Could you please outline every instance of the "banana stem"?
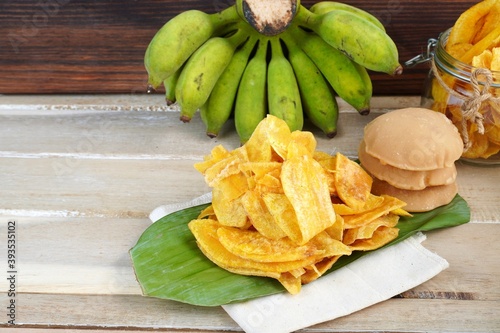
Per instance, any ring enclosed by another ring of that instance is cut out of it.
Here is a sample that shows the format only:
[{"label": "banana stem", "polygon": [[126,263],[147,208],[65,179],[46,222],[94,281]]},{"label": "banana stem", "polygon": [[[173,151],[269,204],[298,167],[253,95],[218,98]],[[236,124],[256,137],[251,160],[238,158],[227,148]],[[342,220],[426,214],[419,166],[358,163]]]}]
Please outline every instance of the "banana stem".
[{"label": "banana stem", "polygon": [[280,41],[280,39],[276,37],[272,37],[274,38],[270,38],[272,54],[272,57],[275,58],[284,57],[283,51],[282,48]]},{"label": "banana stem", "polygon": [[227,39],[235,49],[251,37],[252,35],[251,30],[249,34],[248,28],[247,30],[243,27],[238,27],[238,30],[237,30],[231,35],[227,37]]},{"label": "banana stem", "polygon": [[266,58],[267,51],[267,47],[269,40],[270,39],[265,37],[260,39],[259,38],[259,43],[256,55],[254,56],[257,58]]},{"label": "banana stem", "polygon": [[301,27],[297,25],[292,25],[286,32],[282,37],[287,43],[292,43],[297,47],[299,47],[295,41],[296,40],[305,40],[307,37],[308,33],[301,28]]},{"label": "banana stem", "polygon": [[211,14],[209,14],[209,17],[212,23],[216,30],[229,24],[237,22],[241,19],[240,18],[237,12],[235,4],[219,12]]},{"label": "banana stem", "polygon": [[302,24],[308,27],[311,27],[315,25],[318,20],[320,16],[312,12],[302,5],[301,4],[297,11],[296,16],[296,21],[300,24]]},{"label": "banana stem", "polygon": [[247,54],[249,57],[251,53],[255,46],[258,41],[258,39],[256,36],[252,35],[250,35],[247,40],[242,43],[241,46],[241,50],[246,54]]}]

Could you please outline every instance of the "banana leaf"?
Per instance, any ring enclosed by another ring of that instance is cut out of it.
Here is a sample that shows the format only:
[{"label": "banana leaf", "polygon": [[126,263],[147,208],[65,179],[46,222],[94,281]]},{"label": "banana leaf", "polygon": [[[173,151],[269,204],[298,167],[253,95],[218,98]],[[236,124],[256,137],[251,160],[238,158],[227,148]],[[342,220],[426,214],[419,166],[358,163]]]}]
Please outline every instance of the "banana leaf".
[{"label": "banana leaf", "polygon": [[[130,252],[135,274],[145,296],[167,299],[200,306],[216,306],[282,292],[284,288],[274,279],[262,277],[246,276],[231,273],[217,266],[204,256],[197,246],[196,241],[187,226],[188,222],[197,217],[200,212],[209,205],[206,204],[189,208],[167,215],[146,229]],[[420,231],[428,231],[455,226],[466,223],[470,220],[470,210],[462,196],[458,195],[449,204],[424,213],[417,213],[410,217],[401,217],[398,224],[399,232],[398,238],[384,246],[390,246],[407,238]],[[348,256],[342,256],[326,274],[334,271],[369,253],[369,251],[357,251]]]}]

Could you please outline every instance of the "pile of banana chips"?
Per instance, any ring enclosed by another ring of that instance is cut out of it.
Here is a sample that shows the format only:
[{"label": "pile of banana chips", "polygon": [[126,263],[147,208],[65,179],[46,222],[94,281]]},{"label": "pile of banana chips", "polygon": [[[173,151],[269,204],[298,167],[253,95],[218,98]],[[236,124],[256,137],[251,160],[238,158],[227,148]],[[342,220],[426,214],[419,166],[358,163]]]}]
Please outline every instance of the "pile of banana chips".
[{"label": "pile of banana chips", "polygon": [[327,271],[342,255],[349,255],[354,251],[374,250],[396,238],[398,234],[397,224],[400,216],[409,214],[403,209],[405,202],[390,196],[376,196],[371,193],[372,178],[354,161],[339,153],[332,155],[316,150],[316,141],[312,133],[304,131],[291,132],[284,121],[269,114],[257,127],[250,139],[242,146],[229,152],[221,145],[215,147],[203,161],[195,164],[195,168],[204,176],[207,183],[212,189],[212,204],[200,213],[199,217],[189,222],[189,227],[204,255],[220,267],[237,274],[271,277],[278,280],[291,295],[299,293],[302,285],[314,281]]}]

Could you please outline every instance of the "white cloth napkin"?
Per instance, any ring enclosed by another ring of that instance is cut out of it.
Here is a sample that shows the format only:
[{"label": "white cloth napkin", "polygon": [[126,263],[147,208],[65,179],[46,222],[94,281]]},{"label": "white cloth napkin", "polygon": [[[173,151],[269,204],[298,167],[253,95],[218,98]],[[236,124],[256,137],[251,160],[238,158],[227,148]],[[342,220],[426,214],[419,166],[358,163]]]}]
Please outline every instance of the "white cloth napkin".
[{"label": "white cloth napkin", "polygon": [[[234,319],[246,333],[289,333],[316,324],[342,317],[377,303],[381,302],[410,289],[430,279],[449,266],[446,260],[422,246],[421,242],[426,238],[424,234],[419,233],[404,241],[384,249],[375,251],[303,287],[298,295],[283,293],[232,304],[223,305],[224,310]],[[150,219],[154,222],[172,212],[192,206],[210,202],[211,198],[210,192],[189,202],[158,207],[150,215]]]}]

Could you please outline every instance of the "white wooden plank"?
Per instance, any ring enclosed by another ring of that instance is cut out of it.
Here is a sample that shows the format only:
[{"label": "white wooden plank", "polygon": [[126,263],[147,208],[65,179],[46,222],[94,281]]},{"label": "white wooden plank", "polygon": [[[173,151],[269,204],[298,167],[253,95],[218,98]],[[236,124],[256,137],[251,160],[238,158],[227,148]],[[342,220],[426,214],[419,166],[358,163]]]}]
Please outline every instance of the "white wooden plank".
[{"label": "white wooden plank", "polygon": [[[164,96],[160,94],[153,94],[149,95],[139,94],[130,94],[82,95],[0,95],[0,114],[13,112],[25,114],[46,114],[55,111],[72,111],[76,110],[95,111],[107,111],[111,110],[120,111],[175,111],[179,108],[175,104],[169,107],[166,106]],[[392,109],[420,105],[420,96],[374,96],[371,101],[371,110],[390,108]],[[355,110],[342,100],[338,99],[340,109],[355,112]]]},{"label": "white wooden plank", "polygon": [[[209,191],[202,177],[193,167],[194,160],[179,160],[175,159],[159,160],[110,159],[48,158],[4,158],[0,161],[0,183],[2,187],[0,194],[0,214],[9,215],[79,216],[146,217],[158,205],[187,201]],[[458,180],[459,192],[470,205],[473,222],[497,222],[500,215],[500,193],[498,186],[500,179],[498,168],[485,168],[458,163]]]},{"label": "white wooden plank", "polygon": [[87,95],[85,94],[69,95],[45,94],[43,95],[0,95],[0,113],[8,114],[12,112],[18,114],[53,114],[54,112],[93,111],[147,111],[168,112],[176,110],[175,106],[167,108],[164,97],[160,94],[153,94],[149,95],[139,94],[109,94]]},{"label": "white wooden plank", "polygon": [[[221,307],[197,307],[172,301],[163,300],[139,296],[123,295],[106,296],[100,295],[69,295],[47,294],[19,294],[18,301],[19,309],[16,322],[21,325],[49,326],[50,325],[80,327],[135,328],[133,327],[146,328],[189,329],[238,330],[238,326],[224,311]],[[5,296],[1,294],[2,304],[5,304],[4,300]]]},{"label": "white wooden plank", "polygon": [[[42,292],[77,294],[141,294],[141,289],[135,278],[130,257],[128,252],[136,243],[139,237],[151,223],[148,219],[132,219],[68,218],[8,217],[7,220],[16,222],[17,274],[19,282],[16,289],[20,292]],[[7,279],[0,279],[0,290],[5,291],[9,288]],[[1,224],[0,229],[0,235],[6,235],[6,224]],[[0,262],[6,262],[6,251],[1,251],[0,256]]]},{"label": "white wooden plank", "polygon": [[457,178],[458,190],[460,194],[469,204],[471,211],[471,219],[475,222],[485,222],[500,223],[500,165],[490,166],[491,167],[470,164],[462,161],[457,161]]},{"label": "white wooden plank", "polygon": [[[234,128],[233,120],[229,120],[218,138],[212,139],[206,136],[204,126],[198,114],[187,124],[180,122],[178,112],[119,112],[103,111],[101,112],[59,112],[55,114],[30,115],[0,114],[0,157],[49,158],[49,157],[76,158],[131,159],[153,159],[200,158],[205,155],[216,145],[221,144],[230,149],[238,147],[240,143]],[[358,144],[361,140],[363,127],[381,111],[365,116],[347,112],[340,114],[338,133],[334,139],[328,139],[317,129],[306,123],[305,130],[313,131],[318,141],[318,149],[330,152],[339,151],[350,156],[356,156]]]},{"label": "white wooden plank", "polygon": [[500,300],[500,292],[497,275],[500,276],[500,266],[495,253],[500,253],[500,245],[498,241],[500,234],[500,224],[477,224],[469,223],[460,226],[427,232],[427,238],[422,244],[430,250],[435,252],[447,260],[450,264],[449,268],[445,270],[432,279],[417,287],[412,290],[413,297],[428,298],[470,299],[477,300]]},{"label": "white wooden plank", "polygon": [[84,159],[66,160],[62,158],[39,159],[3,158],[0,165],[0,183],[2,187],[0,194],[0,214],[10,215],[31,216],[43,215],[50,216],[147,217],[151,210],[163,204],[189,200],[210,190],[205,184],[203,177],[193,168],[193,161],[173,160],[118,160]]},{"label": "white wooden plank", "polygon": [[[18,324],[41,328],[50,326],[78,328],[135,329],[139,328],[147,330],[156,329],[166,332],[197,332],[201,331],[222,332],[242,332],[237,324],[219,307],[197,307],[169,301],[126,295],[105,296],[93,295],[20,294],[19,303],[22,307],[18,314]],[[498,316],[500,305],[499,301],[454,301],[438,299],[432,300],[406,299],[391,299],[359,311],[348,316],[307,328],[300,331],[320,333],[341,332],[449,332],[457,333],[466,332],[496,332],[500,326],[500,320]],[[0,294],[0,301],[4,301],[5,296]],[[268,321],[273,317],[269,314]]]},{"label": "white wooden plank", "polygon": [[[21,98],[14,96],[0,96],[0,156],[33,158],[54,157],[77,158],[149,158],[156,159],[179,158],[198,158],[206,154],[215,144],[222,144],[230,148],[235,148],[240,144],[231,119],[217,139],[211,139],[206,136],[203,124],[198,114],[189,124],[180,123],[177,108],[169,108],[169,112],[160,112],[163,101],[156,96],[149,98],[144,96],[118,96],[83,96],[70,98],[62,96],[26,96]],[[377,115],[392,108],[414,105],[417,100],[413,97],[392,98],[388,97],[376,97],[372,102],[373,110],[370,116],[361,116],[342,102],[338,134],[334,139],[327,139],[319,130],[307,123],[305,129],[313,131],[316,135],[319,149],[327,151],[340,151],[349,156],[355,156],[361,138],[363,126]]]}]

